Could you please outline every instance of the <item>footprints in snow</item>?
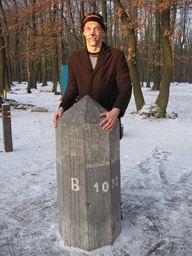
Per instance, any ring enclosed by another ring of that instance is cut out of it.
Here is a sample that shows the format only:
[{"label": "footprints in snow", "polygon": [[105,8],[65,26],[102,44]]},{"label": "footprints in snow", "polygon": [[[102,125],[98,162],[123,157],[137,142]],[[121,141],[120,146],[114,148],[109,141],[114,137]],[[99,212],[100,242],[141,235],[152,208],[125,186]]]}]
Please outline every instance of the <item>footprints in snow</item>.
[{"label": "footprints in snow", "polygon": [[[137,164],[140,172],[143,174],[150,174],[150,173],[155,171],[154,169],[154,165],[158,171],[163,184],[168,185],[169,182],[168,181],[165,172],[166,166],[166,162],[168,159],[168,158],[172,153],[161,148],[157,146],[152,152],[152,156],[147,158],[144,160],[143,160],[139,162],[141,163]],[[155,164],[154,162],[155,160]]]}]

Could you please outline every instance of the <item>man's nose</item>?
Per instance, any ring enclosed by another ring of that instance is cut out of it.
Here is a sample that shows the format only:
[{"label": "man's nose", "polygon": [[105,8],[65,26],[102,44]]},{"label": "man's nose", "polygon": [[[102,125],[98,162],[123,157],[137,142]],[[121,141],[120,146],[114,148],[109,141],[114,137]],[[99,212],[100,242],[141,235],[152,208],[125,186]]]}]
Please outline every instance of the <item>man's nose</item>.
[{"label": "man's nose", "polygon": [[95,34],[95,30],[96,29],[92,28],[91,33],[92,34],[94,35]]}]

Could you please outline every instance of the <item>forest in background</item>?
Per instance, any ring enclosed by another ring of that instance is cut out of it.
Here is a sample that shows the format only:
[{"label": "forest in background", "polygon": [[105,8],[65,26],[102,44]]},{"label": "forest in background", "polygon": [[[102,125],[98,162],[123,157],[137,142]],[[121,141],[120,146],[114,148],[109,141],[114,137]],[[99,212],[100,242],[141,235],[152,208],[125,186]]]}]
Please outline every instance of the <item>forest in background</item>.
[{"label": "forest in background", "polygon": [[10,91],[12,81],[28,81],[27,93],[31,93],[31,88],[36,88],[37,82],[41,82],[44,87],[48,81],[53,81],[53,92],[57,93],[57,83],[61,81],[61,65],[67,65],[69,57],[72,53],[84,46],[85,42],[81,32],[81,20],[86,13],[91,12],[98,12],[103,16],[107,29],[103,40],[109,45],[122,50],[125,54],[129,67],[134,90],[134,94],[138,111],[145,103],[140,89],[143,85],[143,82],[147,82],[147,87],[160,91],[156,104],[165,112],[169,96],[169,90],[170,82],[192,82],[192,25],[191,21],[192,7],[192,2],[188,0],[114,0],[98,0],[46,0],[42,1],[36,0],[0,0],[0,94],[5,89]]}]

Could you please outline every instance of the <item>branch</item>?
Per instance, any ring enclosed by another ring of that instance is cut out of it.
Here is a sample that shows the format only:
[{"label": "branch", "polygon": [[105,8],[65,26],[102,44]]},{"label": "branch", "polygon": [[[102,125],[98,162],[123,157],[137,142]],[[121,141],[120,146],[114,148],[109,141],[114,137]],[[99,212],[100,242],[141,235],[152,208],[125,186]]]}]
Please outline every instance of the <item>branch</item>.
[{"label": "branch", "polygon": [[75,39],[76,40],[80,43],[82,44],[81,40],[76,36],[76,32],[75,34],[71,32],[71,28],[68,26],[67,21],[62,12],[61,14],[63,19],[65,23],[67,30]]}]

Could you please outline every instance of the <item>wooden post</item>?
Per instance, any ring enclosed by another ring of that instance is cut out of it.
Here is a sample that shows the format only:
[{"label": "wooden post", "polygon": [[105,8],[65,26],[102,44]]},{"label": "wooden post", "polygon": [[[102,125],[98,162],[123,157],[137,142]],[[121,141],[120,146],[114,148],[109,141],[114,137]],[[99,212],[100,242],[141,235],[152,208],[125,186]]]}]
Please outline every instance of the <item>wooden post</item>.
[{"label": "wooden post", "polygon": [[7,94],[6,89],[4,89],[3,92],[3,98],[5,98],[6,100]]},{"label": "wooden post", "polygon": [[4,143],[4,148],[5,152],[9,152],[13,151],[12,139],[11,122],[10,109],[10,105],[8,103],[4,103],[3,105],[2,103],[2,115],[3,127]]},{"label": "wooden post", "polygon": [[121,214],[120,207],[120,162],[119,123],[118,119],[112,132],[103,130],[99,124],[101,121],[100,114],[107,111],[90,97],[86,96],[63,114],[63,115],[58,121],[58,126],[56,129],[56,146],[57,178],[58,203],[59,213],[59,232],[65,246],[71,246],[90,251],[100,247],[113,244],[120,231]]}]

